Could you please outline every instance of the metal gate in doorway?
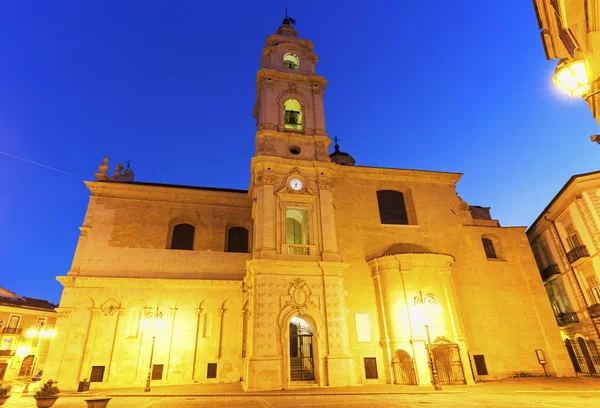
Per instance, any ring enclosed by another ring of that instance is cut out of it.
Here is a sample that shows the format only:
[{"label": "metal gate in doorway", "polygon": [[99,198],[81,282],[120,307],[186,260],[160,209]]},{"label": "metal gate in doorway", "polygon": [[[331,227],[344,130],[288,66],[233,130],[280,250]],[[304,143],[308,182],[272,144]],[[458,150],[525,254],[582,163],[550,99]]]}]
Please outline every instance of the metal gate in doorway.
[{"label": "metal gate in doorway", "polygon": [[290,323],[290,367],[291,381],[305,381],[314,380],[314,364],[312,342],[313,335],[309,328],[298,324]]},{"label": "metal gate in doorway", "polygon": [[430,345],[434,364],[436,364],[439,380],[442,385],[459,385],[466,384],[462,362],[460,357],[458,344],[454,343],[450,343],[447,339],[438,337],[434,343]]}]

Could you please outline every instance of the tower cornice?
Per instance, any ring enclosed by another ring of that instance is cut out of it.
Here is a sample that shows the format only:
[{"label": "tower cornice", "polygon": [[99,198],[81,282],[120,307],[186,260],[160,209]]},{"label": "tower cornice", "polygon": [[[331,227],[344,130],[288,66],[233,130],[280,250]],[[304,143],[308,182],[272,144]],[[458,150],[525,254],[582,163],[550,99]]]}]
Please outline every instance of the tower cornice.
[{"label": "tower cornice", "polygon": [[257,84],[261,84],[263,80],[271,78],[276,80],[293,81],[315,84],[319,86],[324,90],[327,84],[327,80],[323,77],[318,75],[310,74],[306,74],[282,71],[274,69],[266,68],[261,68],[257,73]]}]

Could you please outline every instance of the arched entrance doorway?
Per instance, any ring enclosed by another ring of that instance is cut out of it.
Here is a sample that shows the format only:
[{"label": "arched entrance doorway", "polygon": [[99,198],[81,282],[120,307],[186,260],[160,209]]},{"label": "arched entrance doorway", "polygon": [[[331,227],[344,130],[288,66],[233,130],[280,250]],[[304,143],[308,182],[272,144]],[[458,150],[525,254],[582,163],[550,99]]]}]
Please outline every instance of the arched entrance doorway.
[{"label": "arched entrance doorway", "polygon": [[397,349],[394,356],[392,364],[394,371],[395,384],[413,385],[417,385],[417,381],[416,377],[414,361],[406,351],[401,349]]},{"label": "arched entrance doorway", "polygon": [[28,356],[24,358],[20,369],[19,376],[20,377],[26,377],[31,376],[32,371],[33,367],[34,355],[28,355]]},{"label": "arched entrance doorway", "polygon": [[290,380],[293,381],[309,381],[315,379],[314,359],[313,348],[313,334],[307,322],[303,319],[299,317],[295,317],[291,319],[289,326],[289,332]]}]

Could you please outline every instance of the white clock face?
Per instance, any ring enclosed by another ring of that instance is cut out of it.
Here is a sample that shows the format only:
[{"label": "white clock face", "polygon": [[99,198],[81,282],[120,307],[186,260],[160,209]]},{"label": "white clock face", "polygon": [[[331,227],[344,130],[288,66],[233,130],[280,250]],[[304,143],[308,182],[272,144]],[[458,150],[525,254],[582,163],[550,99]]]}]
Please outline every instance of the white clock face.
[{"label": "white clock face", "polygon": [[303,185],[303,184],[300,180],[296,179],[292,179],[289,184],[291,188],[297,191],[302,189]]}]

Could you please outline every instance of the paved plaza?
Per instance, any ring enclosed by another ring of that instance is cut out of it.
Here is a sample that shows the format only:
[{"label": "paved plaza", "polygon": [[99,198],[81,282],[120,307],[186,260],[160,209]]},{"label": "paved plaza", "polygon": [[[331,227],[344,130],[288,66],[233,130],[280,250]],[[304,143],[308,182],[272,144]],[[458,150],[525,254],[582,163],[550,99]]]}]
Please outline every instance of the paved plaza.
[{"label": "paved plaza", "polygon": [[[167,386],[154,386],[150,393],[143,393],[143,387],[137,388],[95,391],[92,395],[66,394],[59,398],[54,407],[59,408],[85,408],[85,398],[108,396],[112,398],[108,408],[193,407],[245,408],[284,407],[288,408],[337,407],[409,407],[428,406],[444,408],[460,408],[480,407],[493,408],[518,407],[523,408],[564,407],[581,408],[600,407],[600,378],[523,378],[481,383],[470,386],[445,387],[443,391],[437,392],[431,387],[417,387],[386,385],[370,385],[340,388],[313,388],[252,393],[243,393],[240,383],[230,384]],[[36,407],[31,395],[15,392],[3,408],[17,408]]]}]

